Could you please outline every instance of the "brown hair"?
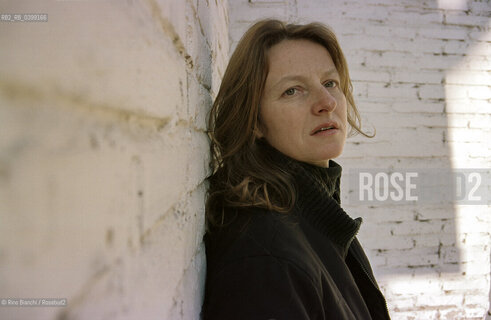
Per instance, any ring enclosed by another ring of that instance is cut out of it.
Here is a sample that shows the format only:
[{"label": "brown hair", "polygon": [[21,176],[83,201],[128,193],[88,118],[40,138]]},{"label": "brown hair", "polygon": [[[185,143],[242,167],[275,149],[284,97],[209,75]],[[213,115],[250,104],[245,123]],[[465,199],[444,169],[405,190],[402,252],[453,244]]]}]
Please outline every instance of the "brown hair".
[{"label": "brown hair", "polygon": [[348,105],[347,117],[350,128],[349,136],[359,132],[367,137],[373,137],[361,131],[361,120],[352,95],[352,86],[349,76],[347,64],[334,32],[321,23],[312,23],[304,25],[286,24],[278,20],[266,19],[255,23],[243,36],[231,57],[222,81],[220,89],[209,115],[208,124],[212,157],[211,166],[212,174],[208,179],[210,183],[206,207],[207,221],[215,225],[223,224],[225,208],[249,207],[254,206],[282,212],[289,212],[295,203],[295,188],[291,176],[269,157],[256,135],[258,129],[259,107],[268,73],[268,64],[267,55],[269,49],[283,40],[292,39],[306,39],[324,46],[330,54],[341,79],[341,88],[346,97]]}]

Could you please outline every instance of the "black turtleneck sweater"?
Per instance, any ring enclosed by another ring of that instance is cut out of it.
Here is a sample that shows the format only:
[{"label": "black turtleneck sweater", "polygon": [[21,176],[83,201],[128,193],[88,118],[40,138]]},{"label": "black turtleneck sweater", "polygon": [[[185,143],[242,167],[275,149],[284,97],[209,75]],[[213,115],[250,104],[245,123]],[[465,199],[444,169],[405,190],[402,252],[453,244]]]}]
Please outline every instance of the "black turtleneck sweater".
[{"label": "black turtleneck sweater", "polygon": [[235,214],[236,218],[226,227],[206,233],[205,238],[207,258],[207,270],[205,296],[202,312],[203,319],[300,319],[362,319],[389,319],[385,300],[377,285],[368,261],[356,237],[361,224],[361,218],[353,219],[340,207],[340,187],[341,167],[331,159],[328,168],[322,168],[294,160],[271,148],[270,155],[294,177],[296,192],[295,209],[288,213],[279,213],[260,208],[242,209]]}]

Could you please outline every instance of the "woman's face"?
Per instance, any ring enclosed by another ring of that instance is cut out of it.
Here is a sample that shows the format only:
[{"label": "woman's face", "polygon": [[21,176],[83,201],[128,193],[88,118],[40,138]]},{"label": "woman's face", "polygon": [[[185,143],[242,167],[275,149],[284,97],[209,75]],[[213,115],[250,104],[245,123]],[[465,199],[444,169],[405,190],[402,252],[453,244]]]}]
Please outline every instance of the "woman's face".
[{"label": "woman's face", "polygon": [[260,106],[259,137],[263,137],[275,148],[284,154],[296,160],[324,167],[328,166],[329,159],[338,157],[342,152],[347,134],[347,104],[345,96],[340,86],[340,76],[337,71],[330,55],[326,48],[309,40],[285,40],[271,47],[268,53],[269,70]]}]

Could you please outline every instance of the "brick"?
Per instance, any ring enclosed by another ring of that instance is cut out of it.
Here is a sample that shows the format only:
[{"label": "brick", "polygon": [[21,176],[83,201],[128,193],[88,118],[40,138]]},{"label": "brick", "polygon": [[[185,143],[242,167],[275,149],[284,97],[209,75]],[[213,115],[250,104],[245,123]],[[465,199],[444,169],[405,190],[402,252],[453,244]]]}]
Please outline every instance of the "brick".
[{"label": "brick", "polygon": [[473,27],[477,26],[486,27],[489,19],[485,16],[463,15],[451,14],[449,14],[445,16],[445,24],[461,26],[469,27]]},{"label": "brick", "polygon": [[443,22],[443,13],[435,11],[434,12],[428,11],[424,12],[420,12],[416,10],[409,10],[395,10],[391,11],[389,15],[388,20],[395,24],[403,22],[410,26],[415,25],[417,26],[423,24],[427,25],[431,24],[435,24]]},{"label": "brick", "polygon": [[372,70],[354,70],[352,69],[350,73],[350,74],[352,81],[364,81],[383,82],[385,83],[390,81],[390,76],[388,72],[383,72]]},{"label": "brick", "polygon": [[459,231],[462,232],[473,232],[475,233],[488,232],[489,230],[485,224],[480,223],[479,219],[475,219],[471,217],[461,217],[463,218],[458,218],[456,219],[456,223],[459,227]]},{"label": "brick", "polygon": [[455,70],[461,70],[482,71],[490,71],[491,69],[491,60],[489,60],[483,56],[475,56],[471,58],[470,56],[466,56],[461,59],[461,60],[458,65],[455,66],[452,71]]},{"label": "brick", "polygon": [[428,234],[439,233],[442,228],[443,223],[436,221],[428,222],[410,221],[399,224],[392,229],[394,235],[405,235]]},{"label": "brick", "polygon": [[[388,285],[389,286],[394,275],[400,275],[405,278],[407,275],[411,275],[415,269],[407,267],[398,267],[382,266],[375,269],[376,273],[375,275],[379,285],[383,290],[384,293],[387,298],[391,298],[393,296],[398,296],[400,295],[395,295],[391,292],[387,290]],[[405,297],[409,297],[413,294],[406,294]]]},{"label": "brick", "polygon": [[445,264],[459,263],[461,260],[462,262],[461,250],[459,250],[459,248],[452,246],[445,246],[440,249],[440,253],[442,257],[444,265]]},{"label": "brick", "polygon": [[485,247],[482,246],[480,247],[462,248],[461,261],[464,262],[472,262],[478,264],[478,263],[489,264],[490,261],[489,256],[489,250]]},{"label": "brick", "polygon": [[348,34],[340,37],[340,41],[342,41],[342,47],[344,51],[349,52],[355,50],[363,50],[374,51],[378,52],[383,51],[393,51],[397,49],[393,41],[389,38],[384,37],[361,34]]},{"label": "brick", "polygon": [[[363,244],[366,248],[386,250],[392,249],[393,250],[400,249],[398,250],[405,249],[409,249],[413,247],[413,239],[406,237],[392,236],[389,238],[384,238],[380,237],[374,238],[364,238]],[[390,239],[390,241],[387,240]]]},{"label": "brick", "polygon": [[[391,7],[388,9],[393,9],[397,8],[403,10],[409,8],[414,8],[416,9],[421,7],[421,4],[415,1],[407,0],[401,0],[396,2],[389,0],[366,0],[366,3],[372,6],[386,6]],[[436,8],[439,8],[429,3],[425,3],[425,7],[424,5],[425,10]],[[355,0],[351,0],[350,2],[355,3],[360,3]]]},{"label": "brick", "polygon": [[417,311],[405,311],[395,310],[390,312],[391,317],[398,317],[395,319],[414,320],[420,319]]},{"label": "brick", "polygon": [[[427,139],[425,140],[420,140],[430,144],[436,144],[442,142],[442,136],[445,130],[438,128],[419,128],[403,127],[398,130],[395,128],[387,127],[383,130],[380,130],[377,134],[377,138],[381,141],[390,141],[391,136],[395,139],[412,139],[416,140],[421,139]],[[372,142],[366,142],[367,144]]]},{"label": "brick", "polygon": [[464,243],[467,245],[472,246],[479,245],[484,243],[488,243],[490,239],[490,235],[489,232],[480,232],[478,233],[475,232],[471,233],[465,234]]},{"label": "brick", "polygon": [[[352,50],[354,51],[348,51],[344,50],[348,64],[349,68],[363,67],[363,66],[365,62],[365,57],[359,52],[361,51]],[[344,49],[342,42],[341,45]]]},{"label": "brick", "polygon": [[[367,115],[374,113],[381,113],[388,112],[390,109],[390,103],[388,102],[381,102],[380,99],[370,99],[366,98],[366,94],[364,97],[359,97],[356,101],[358,110]],[[379,102],[374,102],[374,100],[379,100]],[[367,125],[365,120],[364,124],[362,125]],[[365,89],[366,87],[366,82],[365,84]]]},{"label": "brick", "polygon": [[425,247],[438,248],[440,244],[445,245],[454,245],[455,243],[455,236],[451,234],[423,234],[419,235],[419,234],[415,237],[414,238],[416,247],[421,247],[421,248]]},{"label": "brick", "polygon": [[464,297],[464,303],[467,305],[484,305],[488,302],[485,296],[481,295],[477,295],[467,294]]},{"label": "brick", "polygon": [[450,306],[458,306],[463,304],[464,298],[463,294],[452,294],[444,295],[440,294],[434,295],[427,294],[417,295],[416,304],[418,305],[427,307]]},{"label": "brick", "polygon": [[362,81],[352,80],[353,92],[353,94],[357,97],[363,97],[367,95],[368,84],[366,82]]},{"label": "brick", "polygon": [[366,238],[376,236],[376,237],[381,236],[385,236],[389,237],[391,234],[391,229],[393,225],[392,223],[363,223],[363,225],[360,229],[361,234]]},{"label": "brick", "polygon": [[357,5],[352,6],[345,6],[342,11],[342,16],[350,18],[356,18],[366,20],[370,19],[371,20],[382,20],[386,18],[391,13],[387,7],[379,6],[378,7],[368,6],[364,7],[364,10],[359,10]]},{"label": "brick", "polygon": [[466,319],[475,320],[481,320],[483,316],[483,314],[486,314],[486,307],[484,306],[475,307],[473,306],[471,307],[466,305],[465,312]]},{"label": "brick", "polygon": [[466,290],[478,290],[476,289],[484,290],[488,289],[487,283],[481,279],[475,278],[466,277],[461,279],[447,279],[447,281],[443,283],[443,290],[447,291],[462,292]]},{"label": "brick", "polygon": [[376,156],[381,157],[397,157],[401,158],[408,157],[429,157],[448,156],[448,149],[443,144],[439,145],[434,145],[431,149],[413,145],[404,145],[404,150],[387,141],[380,141],[378,142],[373,142],[364,144],[352,145],[343,152],[344,157],[353,157],[362,154],[366,157]]},{"label": "brick", "polygon": [[453,128],[448,134],[447,138],[449,139],[447,141],[455,142],[453,141],[462,142],[472,142],[486,139],[483,131],[479,129],[463,128]]},{"label": "brick", "polygon": [[427,206],[413,210],[415,211],[416,220],[425,221],[439,219],[453,219],[454,217],[453,210],[454,209],[447,205],[442,206],[441,205],[437,206]]},{"label": "brick", "polygon": [[[430,116],[434,114],[437,115],[442,115],[444,108],[444,104],[440,102],[431,102],[419,101],[416,103],[413,101],[395,101],[392,105],[391,109],[397,112],[405,115],[410,114],[417,112]],[[432,122],[432,120],[428,119],[425,124],[427,126],[440,127],[440,121],[436,122],[436,121]],[[395,122],[394,125],[398,125]],[[446,128],[446,125],[442,126]],[[400,117],[397,118],[400,119]]]},{"label": "brick", "polygon": [[[418,97],[422,99],[445,99],[446,97],[447,91],[446,91],[444,86],[442,85],[432,85],[428,84],[426,85],[422,85],[422,86],[418,88]],[[465,97],[466,95],[462,93],[459,97]]]},{"label": "brick", "polygon": [[373,68],[377,67],[386,68],[401,68],[401,61],[405,61],[406,65],[417,65],[420,60],[411,54],[387,51],[388,52],[376,53],[377,54],[370,53],[366,55],[366,66]]},{"label": "brick", "polygon": [[449,308],[438,310],[440,311],[439,314],[442,319],[457,319],[460,317],[462,317],[464,312],[462,306],[455,306],[451,307],[447,307]]},{"label": "brick", "polygon": [[433,85],[427,84],[429,85],[424,85],[420,87],[418,91],[419,95],[418,96],[422,99],[445,99],[446,101],[456,99],[468,98],[466,87],[451,85]]},{"label": "brick", "polygon": [[416,37],[417,33],[417,29],[406,26],[405,27],[394,25],[386,24],[388,25],[365,25],[364,30],[367,36],[375,37],[376,36],[384,38],[388,41],[392,40],[392,42],[404,42],[397,39],[412,39]]},{"label": "brick", "polygon": [[461,40],[449,40],[445,42],[444,41],[442,52],[444,52],[447,54],[457,54],[462,55],[466,54],[471,53],[472,43]]},{"label": "brick", "polygon": [[448,120],[448,127],[451,128],[466,128],[470,127],[470,123],[471,119],[476,115],[469,115],[453,114],[449,114],[446,116]]},{"label": "brick", "polygon": [[460,28],[440,27],[442,28],[427,28],[421,29],[420,33],[421,37],[431,39],[436,39],[457,40],[466,40],[469,36],[469,32]]},{"label": "brick", "polygon": [[486,1],[480,2],[477,1],[473,1],[469,3],[469,7],[470,11],[478,15],[489,16],[491,12],[491,9],[488,2],[487,4]]},{"label": "brick", "polygon": [[351,33],[355,29],[360,28],[349,21],[356,22],[356,19],[350,19],[341,15],[340,13],[343,8],[343,4],[338,2],[328,3],[334,7],[328,11],[324,10],[326,6],[326,2],[318,1],[313,2],[311,1],[306,2],[302,1],[297,3],[296,8],[296,18],[301,22],[319,21],[327,25],[333,29],[338,37],[340,37],[346,33]]},{"label": "brick", "polygon": [[416,99],[419,89],[414,87],[413,85],[405,84],[396,84],[388,86],[380,83],[371,82],[367,84],[368,90],[368,98],[386,98],[395,99],[397,98],[403,100]]},{"label": "brick", "polygon": [[403,298],[395,299],[392,301],[391,302],[391,306],[392,308],[403,309],[410,309],[415,305],[416,301],[416,299],[412,297],[410,298]]},{"label": "brick", "polygon": [[253,22],[262,18],[266,18],[275,17],[286,20],[288,12],[284,1],[279,1],[274,3],[262,2],[257,2],[251,3],[248,1],[234,1],[233,5],[229,5],[230,15],[230,20],[236,22],[247,22],[247,24],[251,24]]},{"label": "brick", "polygon": [[397,83],[407,83],[430,84],[441,84],[443,79],[446,78],[442,72],[436,71],[427,72],[423,71],[417,71],[399,70],[395,69],[388,72],[391,74],[390,81]]},{"label": "brick", "polygon": [[447,75],[445,80],[447,84],[452,84],[476,85],[477,86],[491,82],[491,76],[485,72],[467,71],[469,72],[453,72]]},{"label": "brick", "polygon": [[403,266],[415,267],[422,266],[430,266],[438,264],[439,260],[439,256],[436,254],[417,254],[419,253],[413,254],[409,253],[404,255],[398,256],[391,256],[387,258],[387,265],[394,266],[394,267]]},{"label": "brick", "polygon": [[[459,152],[462,156],[465,155],[469,158],[467,162],[473,158],[485,157],[483,158],[485,158],[490,156],[491,154],[489,149],[483,148],[478,148],[482,145],[481,144],[477,142],[478,143],[463,142],[459,143],[460,142],[454,142],[453,144],[452,142],[452,147]],[[467,203],[463,203],[461,204],[465,204]]]},{"label": "brick", "polygon": [[[416,104],[412,102],[406,102],[396,103],[398,102],[392,104],[392,109],[398,113],[396,117],[392,112],[391,114],[381,113],[371,113],[368,119],[377,126],[382,126],[385,128],[414,128],[422,126],[422,127],[441,128],[448,128],[448,121],[443,113],[443,104],[435,103],[427,103],[429,104],[420,103]],[[397,122],[393,121],[397,117]]]},{"label": "brick", "polygon": [[409,53],[415,55],[428,54],[432,54],[441,53],[444,43],[440,41],[436,41],[432,39],[431,40],[423,38],[421,35],[418,35],[414,38],[404,41],[395,41],[395,45],[396,49],[393,51],[400,51]]},{"label": "brick", "polygon": [[448,15],[452,15],[459,11],[465,11],[469,10],[468,6],[466,2],[459,2],[446,1],[442,2],[438,2],[438,7],[446,11]]},{"label": "brick", "polygon": [[471,128],[475,128],[486,129],[491,127],[491,115],[476,115],[468,121],[468,127]]},{"label": "brick", "polygon": [[376,268],[383,267],[387,265],[387,258],[383,256],[371,255],[369,258],[372,268]]},{"label": "brick", "polygon": [[491,87],[489,86],[485,86],[481,85],[479,86],[473,86],[468,88],[468,94],[469,98],[474,99],[486,100],[491,99]]},{"label": "brick", "polygon": [[473,276],[479,275],[484,276],[488,275],[490,272],[490,268],[489,264],[481,263],[476,263],[470,262],[472,263],[462,263],[463,269],[464,270],[466,275]]},{"label": "brick", "polygon": [[424,71],[431,70],[437,70],[439,71],[451,69],[457,65],[459,69],[462,64],[463,58],[457,55],[448,55],[446,56],[440,53],[436,53],[428,54],[425,53],[423,57],[419,61],[418,66],[420,70]]},{"label": "brick", "polygon": [[482,100],[475,100],[467,99],[467,92],[463,90],[459,90],[457,87],[458,92],[453,90],[449,90],[446,92],[452,92],[452,96],[448,98],[446,102],[445,109],[446,113],[463,114],[489,114],[489,102]]},{"label": "brick", "polygon": [[432,293],[436,294],[440,293],[442,288],[442,284],[440,281],[419,279],[406,276],[402,276],[398,279],[393,281],[387,284],[387,290],[390,294],[394,294],[415,295],[423,293]]}]

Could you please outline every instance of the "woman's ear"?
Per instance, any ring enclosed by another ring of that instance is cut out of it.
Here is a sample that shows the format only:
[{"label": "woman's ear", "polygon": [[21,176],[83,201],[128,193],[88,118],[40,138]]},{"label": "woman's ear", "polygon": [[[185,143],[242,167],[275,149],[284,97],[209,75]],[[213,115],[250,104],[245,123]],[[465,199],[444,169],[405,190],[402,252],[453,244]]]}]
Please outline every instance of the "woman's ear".
[{"label": "woman's ear", "polygon": [[[261,120],[261,115],[259,114],[258,116],[256,125],[254,129],[254,136],[257,140],[258,139],[264,138],[266,130],[266,128],[264,128],[264,126]],[[260,108],[260,107],[261,106],[257,107]]]},{"label": "woman's ear", "polygon": [[260,139],[264,137],[264,135],[262,131],[259,127],[259,124],[254,130],[254,134],[255,138]]}]

